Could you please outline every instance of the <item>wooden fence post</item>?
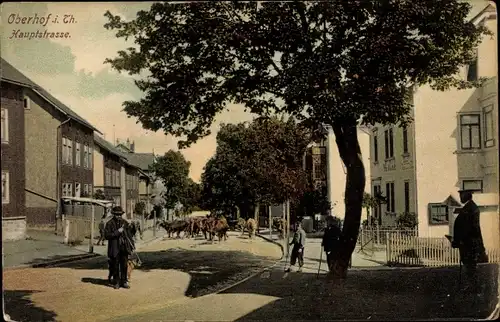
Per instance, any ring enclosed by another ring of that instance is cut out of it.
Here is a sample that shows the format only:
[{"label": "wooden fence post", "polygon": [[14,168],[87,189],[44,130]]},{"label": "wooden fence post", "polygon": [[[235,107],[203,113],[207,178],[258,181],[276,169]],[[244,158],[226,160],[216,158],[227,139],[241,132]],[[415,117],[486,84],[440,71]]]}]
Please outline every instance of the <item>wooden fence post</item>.
[{"label": "wooden fence post", "polygon": [[380,245],[380,228],[377,222],[376,228],[377,230],[376,235],[376,239],[377,245]]},{"label": "wooden fence post", "polygon": [[388,265],[390,265],[391,251],[389,235],[389,232],[386,232],[386,261]]},{"label": "wooden fence post", "polygon": [[90,232],[89,251],[89,253],[93,253],[94,231],[95,210],[95,205],[93,204],[90,206],[92,207],[91,211],[91,215],[90,226],[91,224]]}]

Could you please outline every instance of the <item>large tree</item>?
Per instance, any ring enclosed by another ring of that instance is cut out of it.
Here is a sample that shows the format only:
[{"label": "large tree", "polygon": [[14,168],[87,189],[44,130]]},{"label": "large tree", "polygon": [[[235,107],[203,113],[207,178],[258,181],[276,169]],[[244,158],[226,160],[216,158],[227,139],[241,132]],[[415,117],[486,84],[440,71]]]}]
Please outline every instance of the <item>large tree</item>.
[{"label": "large tree", "polygon": [[150,170],[155,174],[155,176],[161,180],[165,188],[162,196],[165,201],[165,205],[167,209],[173,209],[178,203],[182,203],[189,191],[189,174],[190,162],[186,160],[180,151],[168,150],[163,156],[157,157]]},{"label": "large tree", "polygon": [[302,167],[304,153],[311,139],[310,131],[297,124],[293,119],[286,119],[275,117],[257,119],[250,123],[230,124],[223,124],[217,135],[217,146],[216,153],[207,163],[202,176],[202,182],[204,189],[204,194],[214,209],[224,210],[235,208],[243,212],[243,217],[249,217],[250,208],[254,210],[254,215],[258,214],[259,205],[268,205],[280,203],[299,194],[304,190],[306,185],[305,174]]},{"label": "large tree", "polygon": [[140,11],[134,20],[126,22],[108,11],[104,15],[110,19],[105,28],[116,31],[119,38],[134,38],[136,46],[118,52],[118,57],[105,60],[115,69],[132,75],[148,71],[147,77],[135,83],[145,94],[141,100],[124,102],[124,110],[128,115],[136,117],[146,129],[163,131],[183,138],[179,145],[185,146],[210,133],[209,128],[217,114],[224,111],[228,102],[242,104],[253,113],[264,116],[271,112],[282,112],[297,118],[313,128],[326,123],[333,130],[340,155],[346,168],[345,219],[343,227],[344,244],[334,263],[334,274],[345,278],[349,259],[355,247],[360,224],[365,175],[356,129],[359,124],[407,124],[410,120],[410,104],[411,87],[427,84],[439,90],[480,85],[460,80],[459,68],[473,60],[477,46],[486,30],[466,21],[471,5],[457,0],[416,1],[400,0],[365,0],[360,1],[282,2],[191,2],[186,4],[154,3],[148,11]]}]

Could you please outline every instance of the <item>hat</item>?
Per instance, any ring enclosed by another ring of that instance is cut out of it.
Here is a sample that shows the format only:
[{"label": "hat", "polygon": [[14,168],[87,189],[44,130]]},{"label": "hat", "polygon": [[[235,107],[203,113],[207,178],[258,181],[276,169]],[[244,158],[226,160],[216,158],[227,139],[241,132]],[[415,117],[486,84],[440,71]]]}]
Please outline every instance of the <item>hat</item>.
[{"label": "hat", "polygon": [[124,213],[124,212],[121,207],[122,206],[116,206],[112,208],[111,213],[114,215],[123,215]]}]

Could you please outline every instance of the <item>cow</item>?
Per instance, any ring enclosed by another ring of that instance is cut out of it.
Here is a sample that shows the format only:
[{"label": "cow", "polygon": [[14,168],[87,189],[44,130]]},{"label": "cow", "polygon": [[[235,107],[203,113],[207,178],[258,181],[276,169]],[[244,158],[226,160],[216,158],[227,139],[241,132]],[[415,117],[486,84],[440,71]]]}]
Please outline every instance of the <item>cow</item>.
[{"label": "cow", "polygon": [[213,243],[215,235],[217,235],[220,243],[223,237],[226,241],[228,237],[227,234],[228,229],[229,231],[229,226],[226,219],[222,216],[221,218],[213,218],[215,219],[210,222],[210,239]]},{"label": "cow", "polygon": [[241,218],[239,218],[237,224],[236,223],[236,228],[237,230],[241,230],[243,235],[243,233],[244,233],[246,225],[246,223],[245,219]]},{"label": "cow", "polygon": [[[246,223],[246,227],[245,227],[249,234],[249,238],[252,239],[255,235],[255,233],[257,229],[257,225],[255,219],[251,218],[249,218]],[[243,232],[244,234],[244,229]]]}]

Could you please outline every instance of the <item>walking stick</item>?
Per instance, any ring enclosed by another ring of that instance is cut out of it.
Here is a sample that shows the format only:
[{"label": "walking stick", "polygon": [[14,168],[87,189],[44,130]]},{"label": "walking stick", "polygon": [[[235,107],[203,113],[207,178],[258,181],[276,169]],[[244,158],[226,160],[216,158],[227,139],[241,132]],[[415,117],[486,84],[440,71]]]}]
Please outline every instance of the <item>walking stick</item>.
[{"label": "walking stick", "polygon": [[320,248],[320,257],[318,270],[317,274],[317,278],[319,278],[320,270],[321,270],[322,258],[322,254],[323,252]]}]

